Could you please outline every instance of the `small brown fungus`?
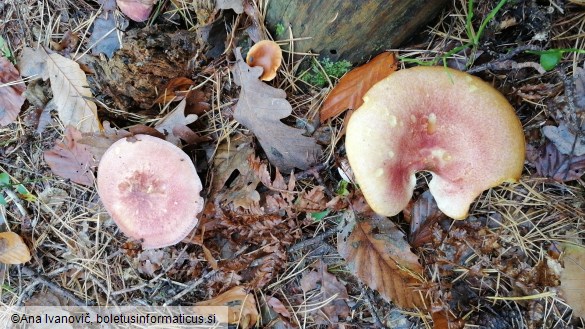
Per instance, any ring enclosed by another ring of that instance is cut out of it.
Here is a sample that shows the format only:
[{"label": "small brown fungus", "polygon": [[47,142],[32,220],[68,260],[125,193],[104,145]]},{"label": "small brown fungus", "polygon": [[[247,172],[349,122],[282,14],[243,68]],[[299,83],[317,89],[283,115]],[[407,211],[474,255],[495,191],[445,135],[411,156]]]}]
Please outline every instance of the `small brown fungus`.
[{"label": "small brown fungus", "polygon": [[275,77],[282,61],[282,51],[276,42],[268,40],[262,40],[251,47],[246,57],[246,62],[250,67],[260,66],[264,70],[260,79],[264,81],[270,81]]},{"label": "small brown fungus", "polygon": [[188,155],[175,145],[159,138],[141,134],[118,140],[105,152],[99,164],[97,182],[98,192],[105,207],[122,232],[131,237],[142,241],[143,248],[148,249],[159,248],[176,244],[188,235],[198,222],[196,215],[203,209],[203,199],[199,194],[203,187],[194,166]]}]

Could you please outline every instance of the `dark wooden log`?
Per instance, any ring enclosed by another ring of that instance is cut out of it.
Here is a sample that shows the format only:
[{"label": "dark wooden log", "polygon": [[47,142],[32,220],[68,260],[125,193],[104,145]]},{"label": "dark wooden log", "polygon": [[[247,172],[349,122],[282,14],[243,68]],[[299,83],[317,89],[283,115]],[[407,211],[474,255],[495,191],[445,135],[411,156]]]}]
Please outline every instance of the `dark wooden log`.
[{"label": "dark wooden log", "polygon": [[[354,64],[362,63],[385,49],[398,47],[440,12],[447,4],[448,0],[373,0],[369,1],[333,0],[270,0],[268,4],[266,21],[269,29],[275,35],[277,24],[282,24],[285,28],[291,27],[295,38],[300,37],[312,37],[311,39],[295,42],[295,51],[319,53],[323,57],[328,57],[332,60],[348,60]],[[276,39],[286,39],[290,36],[286,32]]]}]

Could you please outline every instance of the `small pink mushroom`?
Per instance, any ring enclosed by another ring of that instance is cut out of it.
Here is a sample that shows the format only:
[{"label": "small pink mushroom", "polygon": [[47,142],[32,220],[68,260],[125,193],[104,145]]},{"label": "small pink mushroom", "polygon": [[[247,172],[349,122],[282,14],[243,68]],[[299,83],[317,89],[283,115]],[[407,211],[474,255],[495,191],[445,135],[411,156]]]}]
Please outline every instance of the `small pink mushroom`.
[{"label": "small pink mushroom", "polygon": [[97,180],[98,193],[106,209],[122,231],[130,237],[141,240],[144,249],[159,248],[176,244],[186,237],[198,223],[197,215],[203,208],[203,199],[199,194],[203,187],[194,166],[188,155],[175,145],[159,138],[141,134],[118,140],[106,151],[100,161]]},{"label": "small pink mushroom", "polygon": [[412,196],[416,180],[415,173],[419,171],[430,171],[433,177],[428,187],[441,211],[451,218],[462,219],[466,217],[471,203],[482,191],[505,182],[516,181],[520,176],[524,165],[525,144],[522,126],[513,109],[503,95],[479,78],[456,70],[439,67],[416,67],[395,72],[372,87],[364,97],[364,103],[352,116],[347,127],[346,146],[349,163],[368,203],[376,213],[388,216],[395,215],[405,208]]}]

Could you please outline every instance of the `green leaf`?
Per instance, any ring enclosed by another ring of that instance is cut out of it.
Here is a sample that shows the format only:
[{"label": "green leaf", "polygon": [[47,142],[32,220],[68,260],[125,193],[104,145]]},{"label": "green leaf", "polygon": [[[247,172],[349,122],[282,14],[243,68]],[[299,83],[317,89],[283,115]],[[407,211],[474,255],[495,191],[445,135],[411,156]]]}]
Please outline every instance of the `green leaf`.
[{"label": "green leaf", "polygon": [[562,57],[562,52],[559,50],[551,50],[553,51],[548,51],[540,53],[540,63],[543,68],[547,71],[549,71],[553,69],[559,64]]},{"label": "green leaf", "polygon": [[0,205],[5,206],[7,205],[7,203],[5,199],[1,194],[0,197]]},{"label": "green leaf", "polygon": [[[0,286],[2,290],[7,291],[12,293],[16,293],[16,290],[8,284],[4,284]],[[0,266],[5,266],[4,264],[0,264]]]},{"label": "green leaf", "polygon": [[340,181],[336,190],[335,193],[340,196],[345,196],[349,195],[349,192],[347,188],[349,183],[348,181],[343,180],[341,181]]},{"label": "green leaf", "polygon": [[330,210],[328,209],[325,210],[320,212],[310,213],[310,215],[314,220],[315,221],[320,221],[326,217],[330,212]]},{"label": "green leaf", "polygon": [[0,187],[5,187],[10,185],[10,178],[8,174],[3,172],[4,173],[0,173]]},{"label": "green leaf", "polygon": [[10,60],[11,58],[12,60],[12,54],[8,46],[8,45],[2,37],[0,35],[0,56],[3,56]]},{"label": "green leaf", "polygon": [[21,184],[20,184],[16,186],[16,191],[20,194],[27,194],[30,192]]},{"label": "green leaf", "polygon": [[17,184],[16,190],[19,195],[20,198],[27,201],[32,202],[36,201],[37,198],[32,194],[21,184],[19,184],[18,186]]}]

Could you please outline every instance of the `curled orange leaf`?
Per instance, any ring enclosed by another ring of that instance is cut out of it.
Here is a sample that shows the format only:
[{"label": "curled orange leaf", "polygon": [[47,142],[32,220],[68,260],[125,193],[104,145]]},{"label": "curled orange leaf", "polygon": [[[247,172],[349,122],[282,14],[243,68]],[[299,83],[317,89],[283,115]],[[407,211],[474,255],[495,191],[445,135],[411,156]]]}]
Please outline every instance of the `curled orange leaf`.
[{"label": "curled orange leaf", "polygon": [[328,95],[324,102],[320,112],[320,119],[321,123],[342,113],[348,109],[356,109],[363,104],[362,96],[376,83],[386,77],[397,69],[396,59],[394,53],[389,52],[385,52],[373,58],[370,62],[352,70],[340,79],[339,82]]}]

